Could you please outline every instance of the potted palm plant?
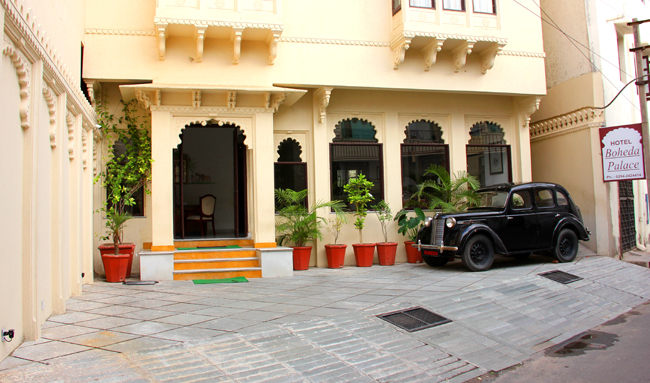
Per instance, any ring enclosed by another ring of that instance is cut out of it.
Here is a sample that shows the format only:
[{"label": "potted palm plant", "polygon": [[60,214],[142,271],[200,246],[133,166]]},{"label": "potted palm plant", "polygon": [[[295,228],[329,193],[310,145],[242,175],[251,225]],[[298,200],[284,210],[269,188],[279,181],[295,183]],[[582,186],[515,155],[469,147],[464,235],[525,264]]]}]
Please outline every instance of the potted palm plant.
[{"label": "potted palm plant", "polygon": [[339,212],[337,212],[334,218],[330,218],[328,224],[327,229],[334,238],[334,243],[325,245],[327,259],[329,268],[342,268],[345,258],[345,254],[347,246],[346,244],[337,244],[338,238],[341,232],[343,225],[346,221],[345,216]]},{"label": "potted palm plant", "polygon": [[372,206],[378,218],[381,225],[382,233],[384,238],[384,242],[379,242],[376,244],[379,261],[379,264],[383,266],[390,266],[394,265],[395,261],[397,246],[397,242],[388,242],[388,233],[387,228],[393,218],[391,210],[388,203],[383,200],[376,205]]},{"label": "potted palm plant", "polygon": [[294,270],[307,270],[310,262],[312,246],[307,246],[307,243],[312,242],[317,239],[322,239],[321,229],[325,222],[325,219],[317,215],[317,210],[327,207],[331,208],[336,212],[340,211],[343,206],[342,201],[319,202],[314,206],[310,208],[306,207],[305,200],[308,194],[308,190],[296,191],[289,189],[275,189],[275,196],[280,220],[276,224],[276,231],[278,234],[278,244],[293,243],[293,260]]},{"label": "potted palm plant", "polygon": [[135,246],[133,243],[123,243],[123,228],[127,221],[132,218],[128,210],[128,206],[134,206],[136,202],[133,194],[143,187],[148,194],[146,187],[151,178],[151,141],[148,131],[148,123],[139,124],[136,114],[137,103],[134,101],[127,103],[122,102],[124,115],[116,123],[113,115],[109,113],[105,105],[98,103],[97,111],[98,115],[98,122],[109,143],[109,147],[105,169],[95,178],[95,182],[101,181],[101,185],[106,189],[107,197],[103,206],[99,211],[105,214],[106,220],[106,235],[100,237],[101,240],[111,240],[111,243],[103,243],[99,248],[108,281],[115,282],[123,280],[130,277]]},{"label": "potted palm plant", "polygon": [[425,170],[425,175],[434,175],[435,179],[431,180],[427,180],[417,186],[417,190],[410,199],[417,201],[426,200],[429,204],[429,209],[437,209],[443,212],[454,212],[468,210],[466,209],[479,203],[479,197],[476,191],[481,187],[477,178],[463,171],[458,172],[452,177],[444,167],[437,165],[432,165]]},{"label": "potted palm plant", "polygon": [[349,183],[344,186],[344,192],[348,194],[348,202],[354,206],[356,219],[354,223],[355,228],[359,231],[360,243],[352,245],[354,250],[357,266],[362,267],[368,267],[372,266],[374,255],[375,243],[363,243],[363,239],[362,234],[365,223],[365,219],[367,215],[367,205],[374,199],[370,193],[371,188],[375,185],[372,182],[367,180],[363,174],[359,174],[356,178],[350,179]]},{"label": "potted palm plant", "polygon": [[395,216],[394,220],[398,222],[398,232],[408,238],[408,240],[404,242],[407,255],[407,262],[412,263],[418,263],[422,262],[422,258],[417,249],[412,246],[415,242],[416,237],[426,218],[426,217],[422,209],[416,207],[414,210],[415,216],[410,216],[407,214],[411,211],[404,209],[400,210]]}]

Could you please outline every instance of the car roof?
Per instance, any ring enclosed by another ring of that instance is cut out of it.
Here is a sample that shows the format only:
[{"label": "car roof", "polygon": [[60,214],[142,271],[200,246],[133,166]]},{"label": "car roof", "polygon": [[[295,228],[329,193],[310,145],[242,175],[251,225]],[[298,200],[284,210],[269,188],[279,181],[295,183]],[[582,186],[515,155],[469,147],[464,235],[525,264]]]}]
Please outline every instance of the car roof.
[{"label": "car roof", "polygon": [[512,190],[524,189],[533,187],[537,187],[558,188],[566,191],[565,188],[558,184],[546,182],[529,182],[525,183],[505,183],[492,185],[478,189],[479,192],[484,191],[504,191],[508,192]]}]

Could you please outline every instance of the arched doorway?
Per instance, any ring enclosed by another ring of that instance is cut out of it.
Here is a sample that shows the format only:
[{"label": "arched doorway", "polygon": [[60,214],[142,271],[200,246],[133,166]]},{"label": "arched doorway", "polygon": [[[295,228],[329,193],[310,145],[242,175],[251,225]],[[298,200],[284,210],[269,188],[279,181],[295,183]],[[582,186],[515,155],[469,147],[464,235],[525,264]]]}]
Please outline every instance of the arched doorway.
[{"label": "arched doorway", "polygon": [[245,135],[236,125],[201,124],[193,124],[186,127],[180,135],[181,142],[174,151],[174,238],[179,239],[206,238],[231,238],[246,237],[248,233],[247,206],[247,173]]}]

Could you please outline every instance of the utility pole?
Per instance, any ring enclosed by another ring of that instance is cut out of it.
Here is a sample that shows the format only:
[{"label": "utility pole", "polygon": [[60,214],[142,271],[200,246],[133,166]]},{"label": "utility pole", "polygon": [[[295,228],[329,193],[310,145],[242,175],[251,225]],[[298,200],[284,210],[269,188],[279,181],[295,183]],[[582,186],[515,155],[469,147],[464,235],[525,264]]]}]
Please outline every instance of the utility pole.
[{"label": "utility pole", "polygon": [[648,83],[648,77],[641,78],[645,75],[643,67],[643,51],[648,46],[643,46],[641,41],[639,25],[650,21],[650,20],[644,20],[640,21],[634,17],[632,22],[627,24],[633,28],[634,40],[634,48],[630,50],[636,54],[636,77],[642,80],[637,80],[636,83],[638,90],[641,113],[641,119],[643,136],[644,158],[645,176],[646,174],[647,193],[650,193],[650,179],[648,175],[650,158],[650,134],[648,120],[646,86]]}]

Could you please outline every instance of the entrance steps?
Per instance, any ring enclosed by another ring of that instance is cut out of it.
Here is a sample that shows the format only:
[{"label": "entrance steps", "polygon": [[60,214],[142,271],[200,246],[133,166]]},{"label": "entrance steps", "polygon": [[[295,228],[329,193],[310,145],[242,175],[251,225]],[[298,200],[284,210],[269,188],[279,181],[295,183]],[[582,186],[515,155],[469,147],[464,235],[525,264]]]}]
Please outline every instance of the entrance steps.
[{"label": "entrance steps", "polygon": [[[230,239],[216,240],[191,240],[175,241],[173,280],[217,279],[238,277],[255,278],[262,278],[261,264],[256,251],[253,247],[253,241],[249,239]],[[240,246],[237,248],[231,248],[227,246]]]}]

